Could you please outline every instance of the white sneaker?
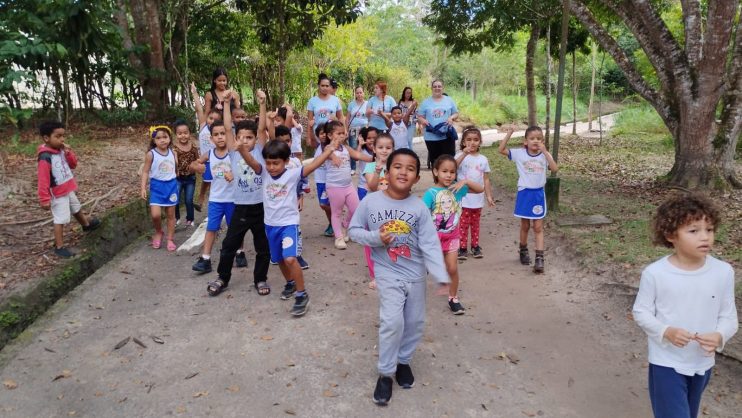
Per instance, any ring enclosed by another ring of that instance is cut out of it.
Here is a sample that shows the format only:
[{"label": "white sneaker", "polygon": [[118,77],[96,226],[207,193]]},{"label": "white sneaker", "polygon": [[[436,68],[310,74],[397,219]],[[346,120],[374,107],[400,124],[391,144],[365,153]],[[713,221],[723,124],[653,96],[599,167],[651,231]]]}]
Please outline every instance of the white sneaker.
[{"label": "white sneaker", "polygon": [[346,243],[350,241],[350,238],[348,234],[348,230],[347,229],[343,229],[343,238]]},{"label": "white sneaker", "polygon": [[341,237],[337,238],[336,237],[335,243],[335,245],[334,243],[336,249],[343,250],[347,248],[347,245],[345,240]]},{"label": "white sneaker", "polygon": [[175,225],[176,227],[180,225],[181,223],[181,219],[177,219]]}]

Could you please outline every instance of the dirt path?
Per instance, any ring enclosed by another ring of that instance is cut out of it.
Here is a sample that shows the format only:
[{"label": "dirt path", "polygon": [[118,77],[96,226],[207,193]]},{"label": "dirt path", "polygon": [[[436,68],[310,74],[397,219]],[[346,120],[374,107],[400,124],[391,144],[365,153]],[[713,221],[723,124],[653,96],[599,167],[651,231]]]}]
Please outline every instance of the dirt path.
[{"label": "dirt path", "polygon": [[[56,416],[242,416],[367,417],[375,416],[446,417],[650,417],[646,392],[645,339],[623,315],[627,301],[585,291],[584,282],[599,279],[581,274],[554,237],[547,237],[547,275],[536,276],[516,261],[517,224],[512,217],[512,198],[499,192],[500,205],[483,211],[481,244],[486,258],[461,263],[462,301],[468,309],[465,316],[453,317],[442,299],[429,292],[426,334],[412,363],[417,383],[412,390],[395,389],[391,405],[383,410],[370,401],[376,378],[378,307],[376,293],[367,288],[362,248],[352,243],[347,251],[334,250],[331,239],[320,236],[325,226],[314,198],[308,199],[302,222],[305,235],[305,257],[313,266],[305,273],[313,303],[306,317],[297,319],[289,316],[290,303],[277,298],[282,282],[278,268],[270,268],[270,280],[274,293],[268,297],[258,297],[245,270],[236,270],[231,289],[215,299],[205,295],[205,277],[195,277],[190,267],[195,258],[148,248],[144,239],[85,282],[0,353],[0,410],[3,417]],[[740,364],[721,364],[703,401],[709,417],[734,417],[740,410]],[[113,347],[126,336],[138,337],[148,348],[144,349],[131,341],[116,351]],[[430,172],[423,172],[418,194],[430,184]],[[161,338],[164,344],[153,342],[152,335]],[[187,237],[181,231],[177,238],[180,243]]]}]

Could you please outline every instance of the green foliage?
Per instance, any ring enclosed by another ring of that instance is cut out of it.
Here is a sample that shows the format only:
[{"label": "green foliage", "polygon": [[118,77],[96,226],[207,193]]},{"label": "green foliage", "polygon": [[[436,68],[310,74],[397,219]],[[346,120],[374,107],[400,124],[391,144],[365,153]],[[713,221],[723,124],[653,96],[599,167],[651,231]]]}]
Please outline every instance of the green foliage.
[{"label": "green foliage", "polygon": [[671,144],[672,138],[665,124],[655,110],[648,103],[644,102],[640,105],[628,108],[618,114],[613,127],[611,133],[615,135],[625,135],[648,134],[668,136]]}]

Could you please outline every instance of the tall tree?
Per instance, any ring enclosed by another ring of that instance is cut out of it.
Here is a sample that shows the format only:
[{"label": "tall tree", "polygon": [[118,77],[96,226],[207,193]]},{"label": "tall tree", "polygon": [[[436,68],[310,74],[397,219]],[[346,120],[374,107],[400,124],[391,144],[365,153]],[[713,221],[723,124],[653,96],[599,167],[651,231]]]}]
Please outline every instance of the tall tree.
[{"label": "tall tree", "polygon": [[[742,128],[742,22],[739,17],[742,0],[681,0],[684,33],[682,39],[676,39],[663,19],[658,4],[649,0],[576,0],[571,2],[571,12],[590,32],[603,49],[609,53],[624,73],[631,87],[655,108],[674,138],[675,150],[675,162],[668,176],[671,185],[689,188],[698,188],[722,185],[740,188],[742,184],[735,176],[733,163],[735,149]],[[626,25],[647,57],[656,73],[655,85],[642,74],[618,41],[597,16],[605,13],[618,19]],[[720,122],[717,122],[717,109],[722,109]]]},{"label": "tall tree", "polygon": [[331,23],[339,25],[353,22],[361,13],[361,3],[355,0],[237,0],[238,9],[251,13],[255,19],[256,30],[261,41],[261,51],[275,59],[278,65],[280,102],[283,102],[285,94],[285,69],[288,52],[310,46],[316,39],[320,38],[326,27]]}]

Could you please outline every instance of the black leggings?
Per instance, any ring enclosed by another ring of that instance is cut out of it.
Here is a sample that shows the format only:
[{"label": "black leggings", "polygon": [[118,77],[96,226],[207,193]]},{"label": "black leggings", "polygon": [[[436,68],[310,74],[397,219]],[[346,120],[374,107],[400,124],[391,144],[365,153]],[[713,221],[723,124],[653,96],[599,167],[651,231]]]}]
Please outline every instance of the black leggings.
[{"label": "black leggings", "polygon": [[269,268],[270,256],[268,241],[265,232],[263,203],[248,205],[236,205],[225,237],[222,243],[217,271],[220,279],[227,285],[230,281],[232,267],[237,250],[242,246],[247,231],[252,231],[253,241],[256,253],[256,257],[254,269],[254,282],[267,281],[267,273]]},{"label": "black leggings", "polygon": [[449,139],[445,139],[438,141],[425,141],[426,146],[428,151],[428,166],[432,168],[432,164],[440,155],[449,155],[454,156],[456,151],[455,148],[455,140]]}]

